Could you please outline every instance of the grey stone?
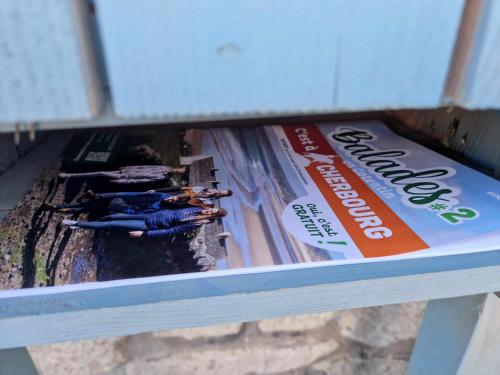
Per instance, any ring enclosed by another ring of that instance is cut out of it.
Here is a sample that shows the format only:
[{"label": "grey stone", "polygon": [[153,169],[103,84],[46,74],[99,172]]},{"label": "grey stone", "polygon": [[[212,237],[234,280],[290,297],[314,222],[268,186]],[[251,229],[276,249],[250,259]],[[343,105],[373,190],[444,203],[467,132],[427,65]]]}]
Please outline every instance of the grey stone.
[{"label": "grey stone", "polygon": [[316,375],[344,374],[349,375],[398,375],[404,373],[425,303],[407,304],[283,318],[253,323],[185,329],[136,335],[118,339],[89,341],[29,348],[42,375],[91,374],[124,375],[147,374],[204,374]]},{"label": "grey stone", "polygon": [[194,348],[182,348],[177,346],[167,355],[142,358],[137,358],[106,373],[110,375],[125,374],[129,375],[136,374],[174,374],[179,375],[190,374],[229,374],[233,375],[258,373],[262,374],[266,373],[270,374],[282,371],[288,371],[309,365],[323,356],[336,350],[338,346],[334,340],[318,341],[312,338],[307,338],[303,340],[291,340],[280,345],[261,343],[253,346],[251,342],[243,346],[229,343],[223,346],[206,345]]},{"label": "grey stone", "polygon": [[298,331],[319,328],[339,315],[335,312],[327,312],[329,313],[312,314],[297,316],[293,316],[282,318],[260,321],[259,326],[260,330],[264,332],[293,331]]},{"label": "grey stone", "polygon": [[153,337],[159,338],[163,338],[180,337],[185,339],[190,340],[201,337],[219,337],[229,335],[233,335],[238,334],[241,330],[243,324],[227,324],[229,325],[212,326],[208,327],[192,328],[179,329],[168,331],[157,332],[153,333]]},{"label": "grey stone", "polygon": [[412,303],[374,307],[363,309],[348,310],[342,311],[337,320],[340,335],[365,344],[379,347],[386,346],[396,341],[411,338],[416,336],[421,320],[425,306],[425,303],[420,302]]},{"label": "grey stone", "polygon": [[397,360],[390,358],[371,358],[349,357],[344,356],[339,358],[335,357],[320,361],[316,363],[306,370],[306,374],[317,375],[336,375],[340,374],[347,375],[403,375],[407,365],[407,361]]},{"label": "grey stone", "polygon": [[112,369],[118,366],[126,360],[120,351],[116,350],[116,343],[120,340],[112,337],[111,339],[73,342],[43,346],[30,347],[29,351],[35,363],[40,375],[95,375]]}]

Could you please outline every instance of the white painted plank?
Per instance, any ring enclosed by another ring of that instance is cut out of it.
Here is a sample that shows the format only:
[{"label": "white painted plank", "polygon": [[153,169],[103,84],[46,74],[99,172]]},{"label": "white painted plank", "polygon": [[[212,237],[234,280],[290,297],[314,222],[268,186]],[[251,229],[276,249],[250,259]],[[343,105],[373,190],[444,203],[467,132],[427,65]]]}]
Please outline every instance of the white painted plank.
[{"label": "white painted plank", "polygon": [[500,371],[500,357],[498,354],[500,346],[500,298],[495,294],[490,293],[484,302],[480,314],[479,319],[464,356],[460,364],[458,375],[486,375],[493,374]]},{"label": "white painted plank", "polygon": [[429,302],[422,322],[417,341],[414,347],[411,359],[407,369],[407,375],[418,375],[422,374],[433,375],[456,375],[461,362],[471,338],[477,324],[486,295],[484,294],[448,299],[438,300]]},{"label": "white painted plank", "polygon": [[500,323],[498,319],[500,312],[500,300],[494,293],[433,301],[428,304],[426,312],[407,372],[408,375],[426,374],[431,375],[483,375],[496,374],[500,368],[500,357],[498,357],[498,349],[500,345]]},{"label": "white painted plank", "polygon": [[94,100],[97,88],[86,81],[89,76],[85,64],[90,61],[87,55],[89,46],[80,40],[86,28],[81,26],[76,9],[86,2],[74,0],[1,0],[0,5],[0,75],[0,125],[7,122],[61,120],[90,118],[97,110],[97,102]]},{"label": "white painted plank", "polygon": [[[170,117],[166,116],[154,117],[149,116],[133,117],[122,117],[118,116],[113,112],[112,103],[108,100],[103,104],[104,106],[98,116],[85,120],[43,121],[37,124],[36,128],[40,130],[54,130],[87,128],[137,126],[166,125],[179,128],[194,127],[234,126],[251,124],[256,125],[283,123],[291,122],[291,120],[297,122],[300,118],[299,114],[290,118],[290,114],[279,113],[273,114],[258,114],[254,113],[240,114],[215,114],[207,116],[203,115],[188,117]],[[306,115],[302,116],[303,121],[311,121],[311,116],[317,116],[316,121],[319,119],[337,120],[354,119],[381,118],[381,112],[348,113],[326,114],[319,112],[311,112]],[[0,133],[14,132],[16,128],[15,124],[11,123],[6,123],[0,125]],[[23,132],[28,129],[24,126],[19,129]]]},{"label": "white painted plank", "polygon": [[432,107],[440,104],[448,67],[463,8],[463,0],[425,0],[405,2],[394,0],[375,1],[347,0],[318,1],[298,0],[172,1],[96,0],[97,12],[115,113],[119,117],[208,117],[216,115],[227,115],[317,112],[406,107]]},{"label": "white painted plank", "polygon": [[[500,265],[441,272],[421,273],[405,276],[377,277],[361,267],[352,268],[350,274],[357,274],[356,270],[366,273],[357,280],[341,282],[326,282],[325,277],[335,278],[336,269],[315,269],[312,274],[302,273],[300,269],[292,275],[279,271],[239,280],[215,278],[192,283],[192,281],[155,283],[150,280],[142,285],[115,287],[101,284],[102,288],[91,291],[70,292],[72,288],[66,288],[66,293],[53,287],[50,295],[25,297],[9,301],[3,299],[0,308],[0,348],[132,334],[141,332],[266,319],[282,316],[431,299],[443,298],[480,293],[500,289]],[[393,271],[406,266],[401,264],[391,264]],[[138,299],[156,301],[140,305]],[[314,273],[321,274],[321,279],[314,279]],[[288,284],[288,288],[281,287]]]},{"label": "white painted plank", "polygon": [[464,83],[462,103],[469,109],[487,109],[500,108],[500,54],[499,50],[500,40],[500,2],[492,0],[483,0],[482,3],[481,15],[476,30],[474,44],[472,48],[469,64]]}]

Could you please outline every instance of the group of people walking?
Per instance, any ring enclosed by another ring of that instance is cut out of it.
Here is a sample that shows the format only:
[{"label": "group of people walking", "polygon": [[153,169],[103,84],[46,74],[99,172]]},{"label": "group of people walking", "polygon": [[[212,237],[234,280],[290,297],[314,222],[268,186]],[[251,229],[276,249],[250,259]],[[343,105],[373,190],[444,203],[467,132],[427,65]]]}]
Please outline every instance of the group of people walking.
[{"label": "group of people walking", "polygon": [[[97,221],[63,220],[61,225],[73,228],[103,229],[127,231],[131,238],[171,236],[190,232],[204,224],[212,222],[216,219],[227,215],[224,209],[215,207],[216,201],[221,198],[232,196],[232,191],[228,189],[222,190],[194,186],[166,191],[151,190],[144,192],[122,192],[97,194],[92,191],[86,192],[86,198],[80,202],[71,204],[63,204],[53,208],[61,212],[68,213],[108,213]],[[141,182],[156,181],[173,173],[185,173],[185,169],[168,167],[151,169],[158,166],[136,166],[132,167],[124,167],[117,171],[82,173],[73,174],[61,173],[60,178],[78,178],[101,177],[108,178],[113,183],[129,184]]]}]

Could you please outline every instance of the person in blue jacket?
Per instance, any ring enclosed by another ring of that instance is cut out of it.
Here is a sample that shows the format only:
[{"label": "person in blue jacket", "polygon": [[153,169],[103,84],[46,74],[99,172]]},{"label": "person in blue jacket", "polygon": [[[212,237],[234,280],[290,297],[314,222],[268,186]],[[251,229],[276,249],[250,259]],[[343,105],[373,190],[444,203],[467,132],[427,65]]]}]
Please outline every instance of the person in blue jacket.
[{"label": "person in blue jacket", "polygon": [[137,192],[94,193],[90,191],[86,194],[92,198],[83,202],[67,204],[63,204],[55,208],[60,212],[69,213],[99,212],[106,211],[113,213],[122,213],[133,214],[146,213],[174,207],[179,208],[183,206],[198,206],[204,208],[213,207],[216,199],[233,195],[232,191],[228,189],[222,190],[200,188],[199,192],[189,194],[185,194],[183,189],[178,192],[161,192],[157,191]]},{"label": "person in blue jacket", "polygon": [[98,221],[85,221],[63,220],[61,225],[73,228],[102,229],[128,231],[130,237],[134,238],[143,237],[153,237],[172,236],[178,234],[183,234],[194,230],[206,223],[211,222],[217,218],[225,216],[227,213],[223,208],[213,208],[203,209],[199,207],[190,207],[188,208],[176,209],[172,210],[168,209],[158,211],[150,213],[134,214],[125,214],[121,213],[113,214],[107,216]]},{"label": "person in blue jacket", "polygon": [[62,213],[81,213],[88,212],[107,211],[111,213],[118,213],[133,214],[146,213],[156,211],[167,207],[164,207],[167,202],[174,194],[161,192],[147,191],[149,192],[126,192],[102,193],[93,195],[92,199],[83,202],[68,204],[63,204],[55,208]]}]

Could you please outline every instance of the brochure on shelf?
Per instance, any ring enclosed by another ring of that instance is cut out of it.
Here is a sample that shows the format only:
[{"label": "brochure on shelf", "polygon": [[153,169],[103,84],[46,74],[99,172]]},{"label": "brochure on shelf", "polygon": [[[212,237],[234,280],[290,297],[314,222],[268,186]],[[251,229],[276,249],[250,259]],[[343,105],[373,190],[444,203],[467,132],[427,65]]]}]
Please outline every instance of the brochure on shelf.
[{"label": "brochure on shelf", "polygon": [[382,122],[372,120],[315,124],[277,125],[259,127],[188,129],[148,128],[144,130],[106,130],[79,132],[70,141],[57,164],[46,168],[28,194],[0,225],[0,290],[6,290],[126,279],[132,283],[143,277],[191,274],[245,270],[263,266],[267,270],[294,264],[305,268],[322,261],[329,265],[448,255],[500,249],[500,182],[399,135]]}]

